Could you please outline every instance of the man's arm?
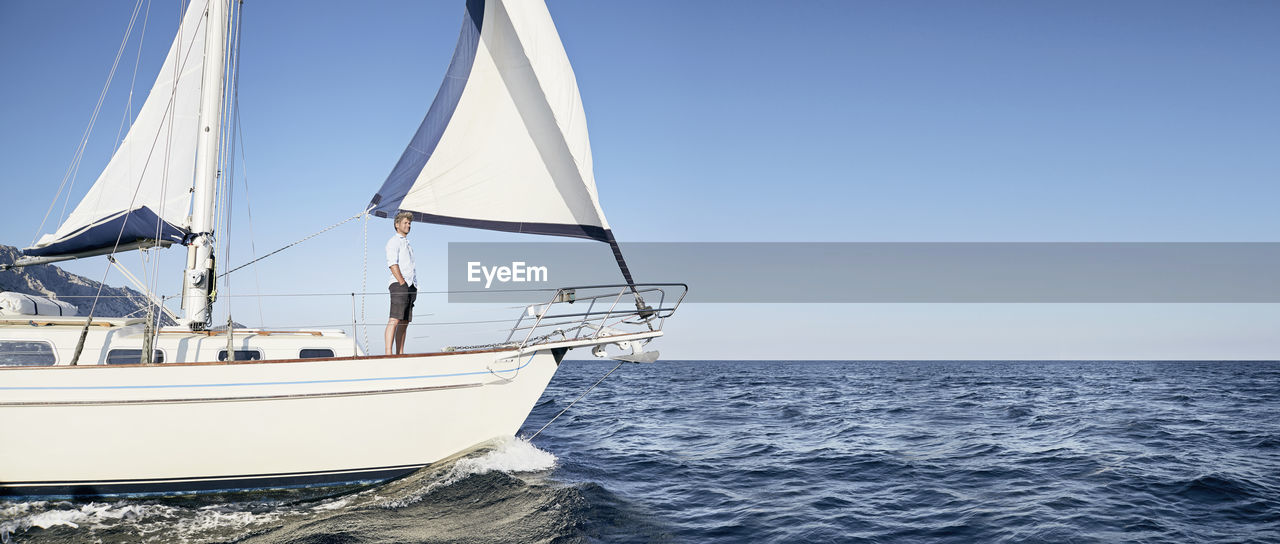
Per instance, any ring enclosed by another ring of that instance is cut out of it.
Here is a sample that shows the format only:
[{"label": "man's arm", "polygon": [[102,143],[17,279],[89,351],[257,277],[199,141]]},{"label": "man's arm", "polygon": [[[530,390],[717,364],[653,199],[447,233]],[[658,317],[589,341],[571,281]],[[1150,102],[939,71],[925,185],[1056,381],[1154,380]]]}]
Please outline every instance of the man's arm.
[{"label": "man's arm", "polygon": [[401,272],[399,265],[399,251],[400,247],[397,238],[394,237],[388,241],[385,250],[387,263],[393,276],[400,285],[406,285],[406,282]]}]

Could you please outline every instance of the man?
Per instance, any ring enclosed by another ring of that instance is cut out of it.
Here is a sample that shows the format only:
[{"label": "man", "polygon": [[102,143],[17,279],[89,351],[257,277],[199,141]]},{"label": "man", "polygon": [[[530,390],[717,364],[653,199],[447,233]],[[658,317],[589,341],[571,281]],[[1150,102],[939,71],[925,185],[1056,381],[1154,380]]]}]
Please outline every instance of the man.
[{"label": "man", "polygon": [[390,317],[385,333],[386,354],[403,354],[408,325],[411,321],[413,308],[417,293],[415,269],[412,250],[407,239],[412,224],[412,212],[402,211],[395,216],[394,227],[396,232],[386,244],[386,260],[391,273],[390,294]]}]

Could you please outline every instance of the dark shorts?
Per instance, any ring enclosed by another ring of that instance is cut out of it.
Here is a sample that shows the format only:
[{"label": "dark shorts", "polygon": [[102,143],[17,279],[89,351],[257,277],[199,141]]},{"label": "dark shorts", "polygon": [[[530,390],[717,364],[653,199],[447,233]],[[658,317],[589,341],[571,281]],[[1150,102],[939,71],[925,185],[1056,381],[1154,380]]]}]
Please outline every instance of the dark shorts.
[{"label": "dark shorts", "polygon": [[413,308],[417,294],[416,286],[410,286],[402,285],[398,282],[394,282],[389,285],[390,297],[390,313],[389,317],[403,321],[411,321]]}]

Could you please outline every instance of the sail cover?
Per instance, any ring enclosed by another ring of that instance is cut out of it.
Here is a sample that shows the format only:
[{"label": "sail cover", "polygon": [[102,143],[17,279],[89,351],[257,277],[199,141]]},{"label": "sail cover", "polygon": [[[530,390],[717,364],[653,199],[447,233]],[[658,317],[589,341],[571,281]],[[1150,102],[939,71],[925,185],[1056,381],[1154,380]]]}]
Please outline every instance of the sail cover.
[{"label": "sail cover", "polygon": [[54,233],[43,235],[33,247],[24,249],[25,255],[47,257],[101,252],[139,246],[139,240],[156,240],[168,243],[181,243],[185,236],[191,197],[190,189],[194,173],[204,38],[204,2],[196,1],[189,6],[155,83],[126,136],[92,187]]},{"label": "sail cover", "polygon": [[419,129],[371,203],[372,215],[390,217],[400,210],[411,211],[417,221],[513,232],[567,236],[611,241],[610,229],[598,202],[584,112],[575,77],[546,5],[542,1],[469,0],[458,45],[444,80]]}]

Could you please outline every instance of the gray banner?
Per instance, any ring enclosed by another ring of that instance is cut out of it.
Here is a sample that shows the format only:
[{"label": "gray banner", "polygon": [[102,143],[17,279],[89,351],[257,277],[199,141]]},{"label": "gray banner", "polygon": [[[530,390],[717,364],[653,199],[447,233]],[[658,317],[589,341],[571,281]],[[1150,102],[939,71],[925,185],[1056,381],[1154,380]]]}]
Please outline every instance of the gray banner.
[{"label": "gray banner", "polygon": [[[620,245],[636,282],[680,282],[690,285],[686,302],[755,303],[1280,303],[1280,243],[636,243]],[[606,244],[579,242],[538,242],[530,243],[449,243],[448,276],[451,302],[541,302],[551,293],[531,291],[565,286],[625,283]]]}]

